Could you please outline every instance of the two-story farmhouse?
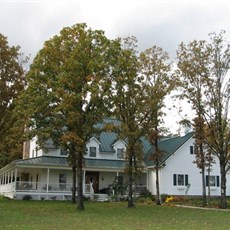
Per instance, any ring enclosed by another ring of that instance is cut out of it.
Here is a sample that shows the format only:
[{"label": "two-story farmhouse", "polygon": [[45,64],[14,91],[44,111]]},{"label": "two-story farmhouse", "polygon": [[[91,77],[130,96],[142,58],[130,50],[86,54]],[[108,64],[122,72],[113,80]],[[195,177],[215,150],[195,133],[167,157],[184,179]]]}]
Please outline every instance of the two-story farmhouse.
[{"label": "two-story farmhouse", "polygon": [[[54,147],[50,141],[47,141],[46,150],[37,147],[35,139],[24,144],[24,153],[23,159],[14,161],[0,169],[0,194],[8,196],[12,198],[21,199],[26,195],[30,195],[34,199],[57,199],[61,200],[66,199],[71,196],[72,182],[72,173],[71,168],[68,163],[67,153],[60,149]],[[126,145],[125,140],[121,140],[115,132],[109,132],[103,131],[98,135],[92,136],[86,147],[86,153],[84,157],[83,175],[83,192],[85,196],[89,196],[93,194],[100,194],[105,193],[116,177],[120,177],[120,181],[125,182],[129,176],[125,173],[126,163],[125,157]],[[202,195],[201,172],[194,163],[195,157],[193,150],[194,141],[192,137],[192,132],[185,135],[161,140],[159,146],[165,154],[161,161],[160,178],[160,190],[161,194],[177,195]],[[137,188],[140,190],[145,187],[153,194],[156,194],[155,181],[155,174],[154,163],[150,157],[153,150],[149,142],[144,137],[142,140],[144,157],[143,170],[136,180]],[[219,196],[220,192],[220,176],[218,160],[216,159],[209,176],[205,176],[211,189],[211,195]],[[227,185],[227,195],[230,195],[230,189]],[[227,183],[229,180],[229,175],[227,175]]]}]

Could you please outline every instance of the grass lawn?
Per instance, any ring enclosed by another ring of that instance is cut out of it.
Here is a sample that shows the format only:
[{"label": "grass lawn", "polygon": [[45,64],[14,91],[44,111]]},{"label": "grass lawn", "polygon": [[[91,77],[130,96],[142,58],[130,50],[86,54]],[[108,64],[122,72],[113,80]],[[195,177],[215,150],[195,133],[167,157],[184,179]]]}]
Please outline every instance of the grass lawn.
[{"label": "grass lawn", "polygon": [[129,209],[126,202],[118,203],[109,202],[105,203],[101,202],[85,202],[85,211],[77,211],[76,206],[66,201],[30,201],[2,200],[0,203],[0,229],[13,229],[34,230],[39,229],[43,230],[52,229],[57,230],[68,229],[91,230],[99,230],[106,229],[110,230],[141,229],[192,229],[202,230],[203,229],[229,229],[230,225],[230,211],[214,210],[206,210],[186,208],[171,206],[158,206],[150,204],[137,204],[135,208]]}]

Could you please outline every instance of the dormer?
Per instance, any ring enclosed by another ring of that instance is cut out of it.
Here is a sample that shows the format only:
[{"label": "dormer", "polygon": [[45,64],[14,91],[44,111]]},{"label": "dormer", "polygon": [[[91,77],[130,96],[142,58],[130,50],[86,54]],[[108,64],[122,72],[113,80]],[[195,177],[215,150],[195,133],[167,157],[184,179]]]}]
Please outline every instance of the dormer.
[{"label": "dormer", "polygon": [[124,159],[125,157],[126,146],[126,142],[122,140],[117,140],[112,146],[115,151],[116,157],[116,159]]},{"label": "dormer", "polygon": [[98,158],[99,150],[99,145],[102,143],[94,136],[93,136],[86,145],[87,150],[87,154],[86,156],[90,158]]}]

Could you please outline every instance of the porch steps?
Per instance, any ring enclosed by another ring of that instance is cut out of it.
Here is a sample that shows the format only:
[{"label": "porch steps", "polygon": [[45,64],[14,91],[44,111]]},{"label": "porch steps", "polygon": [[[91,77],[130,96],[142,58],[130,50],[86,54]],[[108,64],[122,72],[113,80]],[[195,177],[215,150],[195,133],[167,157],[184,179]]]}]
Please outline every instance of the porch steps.
[{"label": "porch steps", "polygon": [[109,199],[108,194],[94,194],[98,196],[97,199],[97,201],[104,202],[109,201]]}]

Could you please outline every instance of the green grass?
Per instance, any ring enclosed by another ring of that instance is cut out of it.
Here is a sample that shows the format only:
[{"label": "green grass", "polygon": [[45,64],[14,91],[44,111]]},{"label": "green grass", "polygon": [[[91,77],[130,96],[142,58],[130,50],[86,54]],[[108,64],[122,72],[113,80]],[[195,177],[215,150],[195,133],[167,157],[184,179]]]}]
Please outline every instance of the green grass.
[{"label": "green grass", "polygon": [[119,203],[110,202],[106,203],[100,202],[85,202],[85,211],[77,211],[75,206],[69,202],[49,201],[28,201],[2,200],[0,203],[0,229],[20,229],[27,230],[31,229],[36,230],[36,229],[47,230],[51,229],[60,230],[64,229],[95,230],[101,230],[105,229],[111,230],[120,229],[118,230],[133,229],[184,229],[219,229],[229,229],[230,223],[230,211],[214,210],[207,210],[184,208],[172,206],[158,206],[150,204],[137,204],[135,208],[127,208],[127,202]]}]

